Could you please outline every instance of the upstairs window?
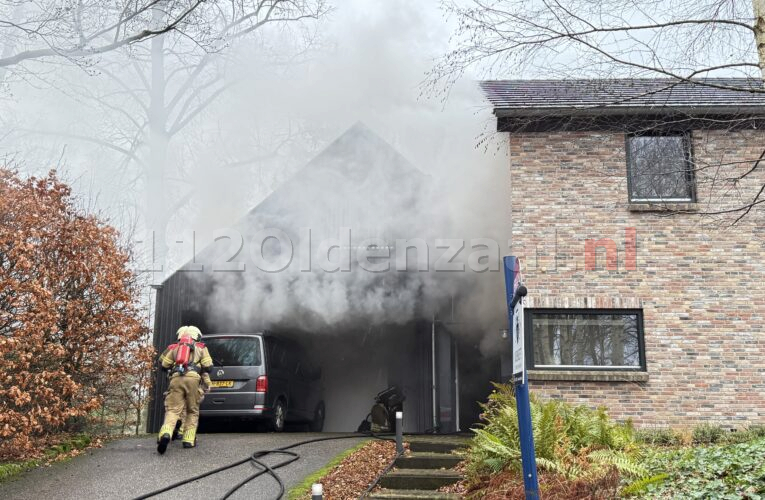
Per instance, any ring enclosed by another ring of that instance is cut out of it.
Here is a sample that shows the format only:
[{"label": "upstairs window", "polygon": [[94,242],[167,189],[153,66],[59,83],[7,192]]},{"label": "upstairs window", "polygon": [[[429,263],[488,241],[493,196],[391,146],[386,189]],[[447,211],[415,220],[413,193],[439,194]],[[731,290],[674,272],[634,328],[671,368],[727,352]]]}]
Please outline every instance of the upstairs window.
[{"label": "upstairs window", "polygon": [[627,148],[628,182],[630,202],[694,202],[694,180],[691,157],[690,139],[688,134],[676,133],[678,134],[647,134],[626,136]]}]

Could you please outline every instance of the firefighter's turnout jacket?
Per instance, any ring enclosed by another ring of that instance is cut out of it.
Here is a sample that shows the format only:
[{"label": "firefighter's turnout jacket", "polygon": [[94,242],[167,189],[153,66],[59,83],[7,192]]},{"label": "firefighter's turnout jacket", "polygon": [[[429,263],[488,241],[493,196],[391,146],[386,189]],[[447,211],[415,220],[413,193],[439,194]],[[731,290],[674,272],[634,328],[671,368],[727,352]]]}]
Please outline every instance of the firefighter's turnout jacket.
[{"label": "firefighter's turnout jacket", "polygon": [[176,357],[180,344],[171,344],[160,356],[159,360],[163,369],[171,371],[169,387],[165,400],[165,418],[159,433],[159,439],[162,439],[163,435],[172,435],[175,429],[176,422],[181,419],[181,415],[185,409],[185,414],[183,420],[183,438],[184,446],[194,446],[199,415],[199,405],[205,388],[209,388],[211,384],[208,372],[213,363],[207,348],[202,342],[195,342],[193,352],[186,367],[179,367],[176,363]]}]

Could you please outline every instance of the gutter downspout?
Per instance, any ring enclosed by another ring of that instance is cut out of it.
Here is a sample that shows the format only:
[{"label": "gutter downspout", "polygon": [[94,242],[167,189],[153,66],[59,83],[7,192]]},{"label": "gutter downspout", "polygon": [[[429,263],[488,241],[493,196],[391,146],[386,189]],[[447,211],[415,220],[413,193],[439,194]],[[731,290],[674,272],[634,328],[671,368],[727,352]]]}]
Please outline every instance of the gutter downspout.
[{"label": "gutter downspout", "polygon": [[455,379],[455,423],[456,421],[455,430],[457,432],[461,432],[460,423],[460,398],[459,375],[459,348],[456,339],[453,339],[454,352],[454,356],[455,362],[454,361]]},{"label": "gutter downspout", "polygon": [[431,332],[431,343],[432,385],[432,422],[434,433],[438,426],[437,390],[436,381],[436,330],[435,325],[436,320],[434,314],[433,318]]}]

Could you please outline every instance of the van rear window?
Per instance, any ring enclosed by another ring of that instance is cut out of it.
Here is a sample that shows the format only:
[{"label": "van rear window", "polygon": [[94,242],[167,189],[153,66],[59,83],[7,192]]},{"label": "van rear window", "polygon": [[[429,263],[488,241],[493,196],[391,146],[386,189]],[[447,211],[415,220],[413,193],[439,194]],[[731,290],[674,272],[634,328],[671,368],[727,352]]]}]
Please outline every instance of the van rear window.
[{"label": "van rear window", "polygon": [[206,345],[213,360],[214,366],[258,366],[262,364],[261,355],[261,345],[259,337],[217,337],[204,339]]}]

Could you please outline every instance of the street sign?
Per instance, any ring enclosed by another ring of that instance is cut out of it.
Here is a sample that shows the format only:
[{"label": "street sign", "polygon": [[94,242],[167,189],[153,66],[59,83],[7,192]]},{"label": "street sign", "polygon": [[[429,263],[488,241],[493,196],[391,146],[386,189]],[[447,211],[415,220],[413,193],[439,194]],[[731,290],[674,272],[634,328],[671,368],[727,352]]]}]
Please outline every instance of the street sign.
[{"label": "street sign", "polygon": [[506,292],[509,324],[511,331],[512,355],[513,364],[512,369],[512,381],[515,385],[515,392],[518,422],[525,495],[526,500],[539,500],[539,491],[531,417],[530,400],[527,375],[525,371],[523,298],[527,293],[526,287],[521,283],[520,268],[520,262],[517,257],[507,256],[503,260],[504,264]]},{"label": "street sign", "polygon": [[517,384],[523,383],[525,374],[525,345],[524,324],[523,297],[520,297],[513,308],[512,344],[513,362],[513,382]]}]

